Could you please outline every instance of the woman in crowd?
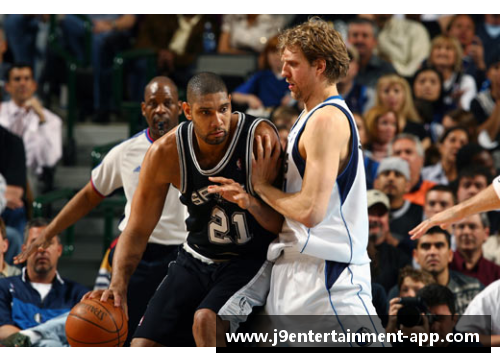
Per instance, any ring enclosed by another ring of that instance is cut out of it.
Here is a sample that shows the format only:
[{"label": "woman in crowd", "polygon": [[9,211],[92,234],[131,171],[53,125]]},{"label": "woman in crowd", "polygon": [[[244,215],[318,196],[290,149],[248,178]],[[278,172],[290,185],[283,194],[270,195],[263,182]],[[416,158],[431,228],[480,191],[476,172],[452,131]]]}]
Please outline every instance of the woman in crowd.
[{"label": "woman in crowd", "polygon": [[387,157],[388,147],[394,138],[400,131],[398,119],[396,112],[384,106],[375,106],[367,112],[365,116],[366,124],[366,131],[368,138],[368,142],[366,150],[368,155],[374,160],[378,162]]}]

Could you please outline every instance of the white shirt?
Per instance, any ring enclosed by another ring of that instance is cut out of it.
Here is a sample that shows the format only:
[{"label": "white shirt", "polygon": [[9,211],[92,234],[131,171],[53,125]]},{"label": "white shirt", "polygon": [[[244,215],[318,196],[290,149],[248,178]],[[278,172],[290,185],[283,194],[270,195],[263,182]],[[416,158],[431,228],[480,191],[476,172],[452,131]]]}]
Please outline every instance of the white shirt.
[{"label": "white shirt", "polygon": [[[91,181],[96,191],[103,196],[107,196],[119,188],[123,187],[127,201],[125,208],[125,215],[118,228],[123,231],[127,224],[130,216],[132,200],[139,181],[139,174],[144,157],[147,151],[153,142],[147,129],[138,134],[113,148],[105,157],[101,163],[92,172]],[[179,201],[180,193],[172,184],[169,188],[161,217],[156,227],[150,237],[149,242],[166,245],[177,245],[181,244],[186,240],[187,234],[185,223],[187,216],[187,208]]]},{"label": "white shirt", "polygon": [[42,125],[38,116],[33,109],[27,109],[17,106],[12,100],[7,102],[2,102],[0,106],[0,125],[21,137],[25,147],[27,167],[37,174],[41,174],[43,166],[53,167],[62,156],[62,121],[57,115],[44,108],[43,111],[45,121]]}]

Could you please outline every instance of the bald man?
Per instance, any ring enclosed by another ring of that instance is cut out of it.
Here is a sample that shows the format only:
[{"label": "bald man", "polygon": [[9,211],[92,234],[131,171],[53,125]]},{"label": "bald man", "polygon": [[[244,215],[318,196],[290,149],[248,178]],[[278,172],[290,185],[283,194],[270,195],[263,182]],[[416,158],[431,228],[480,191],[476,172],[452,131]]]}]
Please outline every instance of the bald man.
[{"label": "bald man", "polygon": [[[127,200],[125,216],[119,226],[120,231],[125,230],[131,211],[132,199],[138,185],[141,167],[147,151],[154,142],[178,125],[178,118],[181,111],[177,88],[173,81],[166,77],[156,77],[145,87],[144,101],[140,107],[149,127],[113,148],[92,172],[91,180],[87,184],[78,194],[74,196],[31,246],[16,258],[17,263],[22,262],[39,247],[45,247],[52,238],[82,218],[101,203],[103,199],[123,186]],[[186,207],[179,202],[180,192],[173,188],[164,202],[161,216],[150,236],[141,261],[129,284],[128,301],[130,307],[129,320],[129,339],[133,334],[135,329],[157,287],[166,275],[169,263],[176,258],[179,245],[186,240],[185,220],[187,216]]]}]

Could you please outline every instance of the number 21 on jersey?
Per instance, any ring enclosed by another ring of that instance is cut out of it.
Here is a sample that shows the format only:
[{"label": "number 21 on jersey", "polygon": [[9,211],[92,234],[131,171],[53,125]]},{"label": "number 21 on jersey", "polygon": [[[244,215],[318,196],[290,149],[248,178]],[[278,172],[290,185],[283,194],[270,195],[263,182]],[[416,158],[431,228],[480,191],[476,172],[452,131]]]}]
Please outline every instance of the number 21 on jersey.
[{"label": "number 21 on jersey", "polygon": [[[214,244],[226,244],[235,243],[240,245],[248,242],[252,237],[249,232],[246,220],[246,215],[242,212],[234,212],[230,219],[222,208],[215,206],[212,210],[211,220],[208,227],[208,233],[209,241]],[[234,224],[236,231],[236,241],[229,235],[230,231],[230,223]]]}]

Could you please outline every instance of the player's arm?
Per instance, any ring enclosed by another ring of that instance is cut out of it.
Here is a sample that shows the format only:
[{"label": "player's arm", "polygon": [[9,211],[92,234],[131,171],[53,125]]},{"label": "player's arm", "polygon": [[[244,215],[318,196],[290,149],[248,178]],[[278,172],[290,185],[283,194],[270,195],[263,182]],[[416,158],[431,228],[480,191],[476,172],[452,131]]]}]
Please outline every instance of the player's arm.
[{"label": "player's arm", "polygon": [[[500,199],[493,184],[492,184],[473,197],[448,209],[443,211],[424,221],[412,230],[409,232],[412,240],[420,238],[426,231],[435,226],[439,226],[444,229],[447,229],[450,224],[457,221],[474,214],[494,210],[500,208]],[[499,184],[500,178],[496,178],[493,182]]]},{"label": "player's arm", "polygon": [[50,242],[53,238],[85,216],[93,209],[102,202],[103,198],[94,188],[90,181],[86,186],[79,191],[64,207],[49,225],[44,230],[40,235],[33,243],[17,256],[13,258],[15,264],[23,263],[30,255],[40,249],[44,249],[50,246]]},{"label": "player's arm", "polygon": [[114,298],[115,306],[123,306],[126,312],[126,293],[129,280],[141,259],[150,236],[160,219],[170,183],[172,182],[172,174],[178,174],[178,157],[175,139],[175,133],[171,133],[153,144],[147,153],[142,164],[138,186],[134,194],[129,221],[125,229],[121,235],[114,254],[112,278],[109,289],[101,293],[97,291],[86,295],[86,297],[96,297],[101,296],[102,301],[106,301],[111,294]]},{"label": "player's arm", "polygon": [[5,339],[11,335],[21,331],[21,329],[13,325],[2,325],[4,326],[0,326],[0,341],[4,339]]},{"label": "player's arm", "polygon": [[273,173],[273,159],[271,143],[268,136],[261,138],[257,137],[257,154],[253,169],[253,185],[254,189],[264,201],[284,216],[297,221],[310,228],[320,223],[325,217],[330,195],[335,183],[339,167],[342,150],[345,149],[350,139],[350,126],[344,114],[336,108],[328,107],[317,111],[309,121],[301,137],[306,164],[302,188],[297,194],[286,193],[272,186],[271,181]]}]

